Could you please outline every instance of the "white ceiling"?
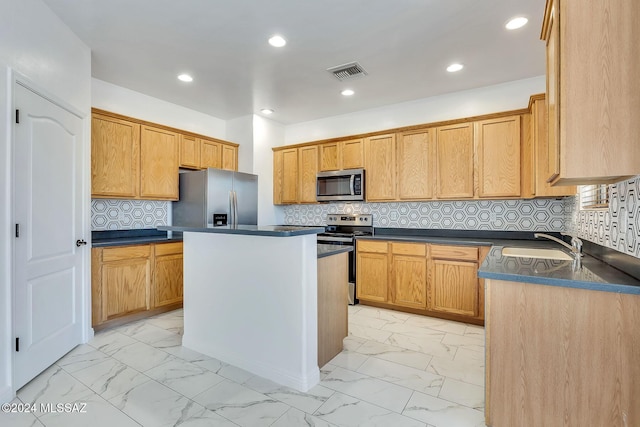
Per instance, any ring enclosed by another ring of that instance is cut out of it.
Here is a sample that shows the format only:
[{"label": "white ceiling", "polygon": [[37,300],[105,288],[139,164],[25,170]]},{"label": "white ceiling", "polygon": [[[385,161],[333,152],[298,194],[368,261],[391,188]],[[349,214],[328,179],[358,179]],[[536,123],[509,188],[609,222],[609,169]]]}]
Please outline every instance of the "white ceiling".
[{"label": "white ceiling", "polygon": [[[539,38],[545,0],[179,0],[43,0],[92,50],[92,77],[227,120],[259,112],[263,108],[275,109],[272,119],[288,124],[541,75],[545,72],[544,44]],[[368,72],[367,76],[340,82],[325,69],[357,60]],[[508,32],[503,25],[516,14],[529,18],[528,26]],[[277,32],[289,41],[284,48],[272,48],[266,40]],[[466,67],[460,72],[452,74],[444,70],[451,62],[462,62]],[[194,82],[187,84],[177,80],[175,76],[185,72],[194,76]],[[348,86],[357,92],[347,99],[339,93]]]}]

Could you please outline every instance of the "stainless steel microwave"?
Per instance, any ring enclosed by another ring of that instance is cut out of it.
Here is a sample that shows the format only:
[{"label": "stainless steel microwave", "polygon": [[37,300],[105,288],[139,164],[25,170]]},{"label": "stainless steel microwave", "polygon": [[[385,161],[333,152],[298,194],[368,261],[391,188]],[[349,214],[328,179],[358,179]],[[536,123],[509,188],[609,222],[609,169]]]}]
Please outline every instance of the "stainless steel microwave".
[{"label": "stainless steel microwave", "polygon": [[365,196],[365,178],[364,169],[351,169],[347,170],[324,172],[317,173],[317,182],[316,189],[317,201],[363,201]]}]

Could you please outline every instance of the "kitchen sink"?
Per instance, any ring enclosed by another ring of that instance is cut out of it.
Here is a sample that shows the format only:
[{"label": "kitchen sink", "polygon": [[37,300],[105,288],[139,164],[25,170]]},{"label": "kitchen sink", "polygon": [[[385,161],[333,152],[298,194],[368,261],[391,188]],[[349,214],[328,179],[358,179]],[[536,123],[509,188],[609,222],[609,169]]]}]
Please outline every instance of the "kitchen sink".
[{"label": "kitchen sink", "polygon": [[516,257],[537,258],[542,259],[565,260],[573,260],[572,256],[563,251],[556,249],[527,248],[520,247],[504,247],[501,254],[505,256]]}]

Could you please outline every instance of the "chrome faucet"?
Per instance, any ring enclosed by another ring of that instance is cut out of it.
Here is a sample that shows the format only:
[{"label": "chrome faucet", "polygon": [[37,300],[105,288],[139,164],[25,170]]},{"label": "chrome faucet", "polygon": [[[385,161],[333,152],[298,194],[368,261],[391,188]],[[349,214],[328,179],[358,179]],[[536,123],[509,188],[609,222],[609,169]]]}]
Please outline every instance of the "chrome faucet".
[{"label": "chrome faucet", "polygon": [[581,264],[582,250],[583,242],[577,237],[568,233],[562,232],[561,234],[565,236],[571,236],[571,244],[566,243],[562,240],[550,235],[543,233],[534,233],[534,238],[545,238],[556,242],[569,249],[573,257],[574,263],[574,267],[579,268]]}]

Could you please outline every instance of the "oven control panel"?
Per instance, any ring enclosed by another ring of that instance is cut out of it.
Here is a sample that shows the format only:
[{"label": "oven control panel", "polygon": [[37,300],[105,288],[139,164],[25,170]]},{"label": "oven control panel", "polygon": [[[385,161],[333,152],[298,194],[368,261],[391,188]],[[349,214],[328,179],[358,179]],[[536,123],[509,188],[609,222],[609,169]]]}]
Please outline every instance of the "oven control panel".
[{"label": "oven control panel", "polygon": [[373,226],[373,215],[369,214],[329,214],[327,217],[327,225],[338,225],[361,226]]}]

